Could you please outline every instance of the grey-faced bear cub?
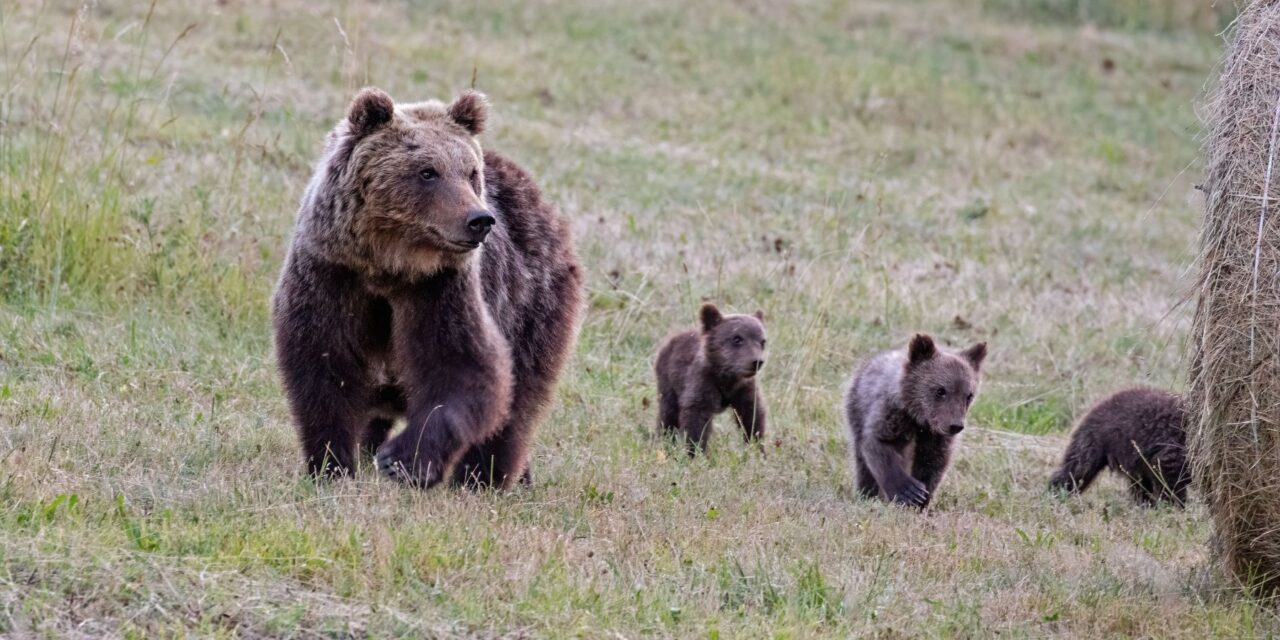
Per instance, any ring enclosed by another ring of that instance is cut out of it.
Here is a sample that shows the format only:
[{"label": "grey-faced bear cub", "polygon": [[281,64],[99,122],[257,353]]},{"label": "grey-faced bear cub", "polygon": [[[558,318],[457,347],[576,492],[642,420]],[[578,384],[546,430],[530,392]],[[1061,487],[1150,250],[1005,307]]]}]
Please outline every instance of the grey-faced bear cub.
[{"label": "grey-faced bear cub", "polygon": [[678,333],[668,338],[660,348],[655,366],[659,395],[658,427],[660,432],[671,434],[678,431],[684,434],[690,455],[705,449],[714,416],[731,407],[747,442],[759,441],[765,433],[766,419],[765,403],[756,381],[756,375],[764,365],[766,354],[766,337],[762,310],[752,315],[722,315],[714,304],[705,304],[700,311],[701,328]]},{"label": "grey-faced bear cub", "polygon": [[1098,403],[1084,417],[1073,433],[1059,469],[1050,480],[1051,488],[1076,493],[1084,491],[1106,466],[1129,479],[1129,488],[1134,500],[1141,504],[1169,501],[1179,506],[1185,504],[1187,487],[1190,482],[1190,469],[1186,464],[1183,402],[1178,395],[1156,389],[1137,387],[1120,391]]},{"label": "grey-faced bear cub", "polygon": [[930,336],[918,333],[911,340],[907,349],[881,353],[862,365],[851,381],[845,400],[846,415],[854,450],[857,486],[861,495],[924,508],[929,504],[948,466],[954,439],[964,429],[965,417],[978,387],[980,366],[987,353],[986,342],[978,343],[963,351],[955,352],[938,348]]}]

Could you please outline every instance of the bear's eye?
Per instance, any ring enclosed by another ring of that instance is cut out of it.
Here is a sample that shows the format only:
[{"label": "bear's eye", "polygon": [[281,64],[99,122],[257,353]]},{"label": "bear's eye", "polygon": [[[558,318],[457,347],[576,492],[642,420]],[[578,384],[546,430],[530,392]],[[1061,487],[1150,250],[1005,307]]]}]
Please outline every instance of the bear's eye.
[{"label": "bear's eye", "polygon": [[733,346],[741,346],[744,342],[742,336],[734,336],[732,342]]},{"label": "bear's eye", "polygon": [[938,399],[942,399],[946,397],[947,393],[946,389],[941,387],[935,388],[935,397]]},{"label": "bear's eye", "polygon": [[762,348],[766,347],[767,341],[768,340],[762,339],[760,342],[760,344]]},{"label": "bear's eye", "polygon": [[478,169],[473,168],[470,175],[470,180],[475,184],[478,180]]},{"label": "bear's eye", "polygon": [[966,405],[971,404],[974,398],[974,394],[973,393],[969,393],[966,397]]},{"label": "bear's eye", "polygon": [[430,181],[437,179],[439,176],[438,172],[433,168],[428,167],[424,169],[420,172],[420,176],[425,180]]}]

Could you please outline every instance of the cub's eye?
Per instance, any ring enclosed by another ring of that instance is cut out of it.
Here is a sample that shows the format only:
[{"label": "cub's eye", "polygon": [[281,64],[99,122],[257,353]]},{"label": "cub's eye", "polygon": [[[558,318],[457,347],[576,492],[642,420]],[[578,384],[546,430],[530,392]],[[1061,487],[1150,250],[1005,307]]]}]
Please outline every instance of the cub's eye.
[{"label": "cub's eye", "polygon": [[437,179],[439,176],[438,172],[433,168],[425,168],[420,172],[420,176],[425,180],[430,181]]},{"label": "cub's eye", "polygon": [[762,339],[760,343],[762,348],[766,347],[767,343],[767,340]]},{"label": "cub's eye", "polygon": [[732,342],[733,346],[741,346],[745,340],[740,336],[734,336]]},{"label": "cub's eye", "polygon": [[939,387],[935,389],[934,395],[938,399],[942,399],[946,397],[947,393],[946,388]]},{"label": "cub's eye", "polygon": [[974,398],[974,394],[973,393],[969,393],[966,397],[966,404],[971,404]]}]

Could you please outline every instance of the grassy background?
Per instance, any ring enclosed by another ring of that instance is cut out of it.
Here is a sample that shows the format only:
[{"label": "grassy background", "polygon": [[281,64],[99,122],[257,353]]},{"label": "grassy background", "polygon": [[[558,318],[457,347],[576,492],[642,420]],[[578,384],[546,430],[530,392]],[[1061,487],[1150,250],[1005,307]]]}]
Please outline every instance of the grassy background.
[{"label": "grassy background", "polygon": [[[1097,396],[1134,381],[1181,389],[1188,314],[1179,306],[1197,225],[1198,123],[1192,106],[1216,60],[1231,7],[1187,0],[1100,3],[1089,0],[715,2],[343,2],[93,3],[17,1],[0,9],[0,636],[436,636],[739,637],[1020,635],[1236,637],[1280,632],[1276,614],[1224,588],[1207,557],[1204,511],[1135,508],[1112,478],[1082,499],[1061,502],[1042,490],[1074,417]],[[270,356],[267,304],[297,203],[322,139],[356,88],[375,83],[403,101],[454,95],[474,78],[496,106],[485,144],[521,161],[574,223],[591,299],[579,346],[533,454],[538,484],[503,495],[407,491],[363,470],[356,480],[318,487],[305,478]],[[986,381],[949,477],[927,516],[855,498],[837,405],[845,377],[861,357],[901,343],[917,329],[954,344],[990,341]],[[651,350],[668,329],[691,324],[704,297],[736,310],[766,309],[773,355],[762,380],[774,418],[767,457],[752,453],[723,425],[711,455],[691,462],[652,437]]]}]

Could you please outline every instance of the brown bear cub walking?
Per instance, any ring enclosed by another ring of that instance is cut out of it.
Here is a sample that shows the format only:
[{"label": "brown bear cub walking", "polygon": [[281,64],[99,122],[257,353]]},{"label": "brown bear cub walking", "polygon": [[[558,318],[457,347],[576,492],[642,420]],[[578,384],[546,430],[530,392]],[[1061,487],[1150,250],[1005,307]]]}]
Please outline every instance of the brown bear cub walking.
[{"label": "brown bear cub walking", "polygon": [[[323,154],[302,200],[290,249],[272,302],[278,364],[310,473],[322,475],[345,475],[355,462],[357,444],[376,451],[376,465],[384,475],[427,488],[452,475],[452,481],[468,485],[505,487],[529,478],[528,451],[534,431],[551,401],[555,382],[575,340],[581,296],[581,276],[566,222],[542,197],[531,177],[510,160],[481,148],[475,137],[483,131],[488,111],[484,95],[467,91],[448,106],[437,101],[397,105],[381,90],[365,88],[353,101],[346,116],[328,135]],[[406,416],[406,430],[385,442],[394,418]]]},{"label": "brown bear cub walking", "polygon": [[1185,456],[1184,406],[1178,395],[1156,389],[1137,387],[1118,392],[1095,405],[1074,430],[1060,467],[1050,481],[1051,488],[1074,493],[1084,492],[1105,466],[1128,478],[1131,495],[1137,503],[1150,505],[1160,501],[1169,501],[1179,506],[1185,504],[1190,475]]},{"label": "brown bear cub walking", "polygon": [[752,315],[722,315],[714,304],[706,304],[700,309],[701,329],[685,331],[669,337],[660,347],[655,367],[659,394],[658,429],[664,433],[683,432],[690,455],[705,449],[714,416],[727,408],[731,408],[747,442],[759,442],[764,436],[766,424],[765,402],[756,382],[756,375],[764,365],[766,352],[766,337],[762,310]]},{"label": "brown bear cub walking", "polygon": [[853,377],[846,396],[845,408],[854,450],[857,486],[862,495],[923,508],[929,504],[948,466],[955,437],[963,430],[966,415],[978,387],[980,366],[987,353],[986,342],[978,343],[963,351],[955,352],[938,348],[930,336],[918,333],[911,340],[907,349],[881,353],[865,363]]}]

